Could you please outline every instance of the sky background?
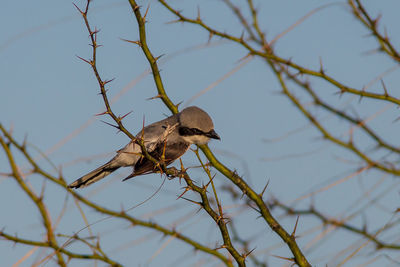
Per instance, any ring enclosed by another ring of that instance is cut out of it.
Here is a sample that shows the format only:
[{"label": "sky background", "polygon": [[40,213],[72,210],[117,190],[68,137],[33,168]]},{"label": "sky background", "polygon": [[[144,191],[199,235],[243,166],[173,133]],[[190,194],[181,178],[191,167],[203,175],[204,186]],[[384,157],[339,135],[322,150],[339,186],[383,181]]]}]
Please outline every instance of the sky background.
[{"label": "sky background", "polygon": [[[112,122],[106,117],[94,117],[105,109],[97,83],[90,67],[76,57],[90,58],[91,52],[88,35],[82,19],[71,1],[19,1],[3,0],[0,12],[0,122],[8,129],[12,128],[14,137],[21,142],[26,135],[28,143],[47,153],[54,164],[61,169],[66,180],[71,182],[104,162],[129,141],[127,137],[101,121]],[[361,166],[355,156],[325,141],[280,91],[276,78],[263,61],[253,58],[239,70],[191,103],[207,111],[213,117],[216,132],[221,136],[221,141],[211,141],[210,147],[222,162],[239,173],[252,186],[261,190],[269,179],[268,195],[290,204],[306,194],[347,176]],[[149,124],[171,114],[160,100],[146,100],[157,94],[152,76],[148,74],[149,65],[140,48],[121,39],[137,40],[138,36],[136,20],[127,1],[95,0],[90,10],[89,19],[91,26],[99,28],[98,68],[103,79],[115,79],[108,87],[113,110],[118,116],[133,111],[123,122],[132,133],[141,130],[142,123]],[[352,87],[361,88],[395,65],[389,58],[377,53],[366,53],[376,48],[377,44],[341,1],[323,1],[335,4],[319,11],[278,41],[275,46],[275,53],[317,70],[321,59],[327,73]],[[149,4],[147,35],[149,47],[155,56],[164,55],[159,65],[165,89],[174,103],[182,102],[183,107],[193,97],[241,64],[246,51],[234,44],[215,38],[207,45],[208,34],[197,26],[178,23],[166,24],[175,18],[155,1],[138,1],[145,7]],[[131,266],[161,266],[166,263],[187,266],[205,258],[204,266],[217,266],[217,261],[191,249],[179,241],[165,242],[169,239],[146,229],[133,227],[114,218],[94,225],[92,230],[102,236],[102,247],[122,263]],[[377,229],[393,218],[393,212],[399,204],[399,180],[377,171],[370,171],[312,197],[316,207],[333,217],[345,216],[363,207],[369,200],[379,196],[379,201],[349,222],[360,226],[365,219],[371,230]],[[220,237],[209,217],[186,201],[175,199],[184,191],[178,180],[166,181],[157,196],[131,212],[132,217],[148,218],[166,225],[178,225],[182,231],[203,241],[218,242]],[[121,179],[129,174],[130,169],[123,169],[80,193],[107,207],[116,209],[133,207],[148,197],[163,183],[159,175],[148,175],[120,183]],[[316,79],[310,81],[325,100],[363,118],[380,113],[369,123],[392,144],[398,145],[399,111],[395,106],[346,95],[339,97],[331,86]],[[0,227],[27,238],[39,239],[42,232],[38,213],[18,187],[14,180],[1,176],[0,181],[0,210],[2,215]],[[255,214],[236,206],[229,206],[229,195],[221,193],[227,212],[238,219],[238,227],[244,237],[256,236],[257,255],[273,266],[282,266],[285,262],[270,255],[290,256],[288,250],[271,230]],[[260,8],[259,23],[270,41],[307,13],[321,5],[321,1],[257,1]],[[190,1],[175,0],[168,2],[189,17],[196,17],[198,5],[205,23],[239,37],[242,30],[239,23],[220,0]],[[335,231],[326,241],[304,250],[310,261],[318,266],[335,266],[338,262],[332,257],[343,248],[360,238],[345,231]],[[399,20],[400,1],[363,1],[363,2],[373,16],[383,14],[380,25],[385,26],[393,44],[400,43]],[[85,226],[73,201],[69,198],[67,211],[59,226],[63,233],[71,234]],[[0,241],[0,264],[10,266],[32,248]],[[45,200],[51,212],[58,214],[66,197],[64,191],[48,184]],[[312,112],[339,136],[348,133],[348,125],[318,110]],[[384,76],[385,83],[392,95],[399,97],[399,69]],[[349,266],[365,263],[374,256],[372,246],[353,259]],[[305,216],[300,219],[299,234],[319,225],[318,221]],[[371,194],[370,199],[357,201],[363,193],[381,179],[382,183]],[[91,223],[104,217],[88,208],[83,207]],[[316,231],[298,240],[304,248],[320,232]],[[382,256],[369,266],[389,266],[394,263]],[[185,165],[197,165],[193,152],[188,152],[183,158]],[[294,226],[294,218],[277,217],[287,230]],[[5,156],[0,152],[0,173],[10,171]],[[32,175],[29,181],[39,192],[43,181]],[[192,177],[199,182],[207,180],[200,171],[192,170]],[[360,134],[359,139],[363,148],[370,148],[370,141]],[[296,207],[309,207],[311,197],[298,202]],[[42,158],[39,162],[50,172],[58,173]],[[23,264],[28,267],[42,253],[38,252]],[[225,177],[216,175],[218,186],[227,182]],[[381,83],[374,83],[369,90],[379,92]],[[73,266],[88,266],[86,261],[75,261]],[[20,156],[21,169],[28,166]],[[75,1],[82,9],[85,1]],[[305,103],[308,99],[295,91]],[[390,235],[398,234],[400,229],[394,229]],[[35,148],[31,147],[32,154],[39,155]]]}]

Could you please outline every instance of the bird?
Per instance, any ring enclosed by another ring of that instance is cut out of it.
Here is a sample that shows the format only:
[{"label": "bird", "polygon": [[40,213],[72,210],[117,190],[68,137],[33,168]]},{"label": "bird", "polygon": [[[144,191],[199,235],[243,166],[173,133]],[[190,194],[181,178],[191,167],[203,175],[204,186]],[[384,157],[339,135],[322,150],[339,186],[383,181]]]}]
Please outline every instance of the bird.
[{"label": "bird", "polygon": [[[191,144],[202,145],[207,143],[212,139],[220,140],[220,136],[215,132],[213,122],[210,116],[203,110],[196,106],[191,106],[184,109],[180,112],[145,127],[136,135],[136,139],[142,139],[145,149],[152,157],[158,161],[162,161],[167,166],[183,155],[189,148]],[[160,171],[154,162],[143,156],[141,147],[134,139],[124,147],[117,151],[117,155],[103,165],[76,180],[67,186],[70,188],[84,188],[104,178],[121,167],[133,167],[133,172],[127,177],[123,181],[139,175],[143,175]]]}]

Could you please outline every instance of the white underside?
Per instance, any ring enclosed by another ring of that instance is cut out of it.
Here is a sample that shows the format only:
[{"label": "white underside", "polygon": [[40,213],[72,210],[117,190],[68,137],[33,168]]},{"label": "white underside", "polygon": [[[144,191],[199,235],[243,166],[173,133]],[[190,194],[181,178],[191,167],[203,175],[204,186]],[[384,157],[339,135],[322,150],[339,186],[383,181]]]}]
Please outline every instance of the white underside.
[{"label": "white underside", "polygon": [[185,141],[190,143],[193,144],[201,145],[205,144],[209,142],[210,138],[205,136],[199,135],[195,135],[191,136],[182,136],[182,137]]}]

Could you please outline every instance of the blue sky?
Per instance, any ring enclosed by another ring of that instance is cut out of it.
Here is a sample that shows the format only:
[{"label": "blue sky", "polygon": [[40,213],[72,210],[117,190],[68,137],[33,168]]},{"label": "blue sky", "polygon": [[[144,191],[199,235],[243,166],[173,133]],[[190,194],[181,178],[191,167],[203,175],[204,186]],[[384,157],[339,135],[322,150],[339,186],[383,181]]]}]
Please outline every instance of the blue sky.
[{"label": "blue sky", "polygon": [[[20,141],[26,136],[29,143],[50,154],[51,161],[60,168],[68,181],[74,180],[105,161],[128,142],[128,138],[100,121],[109,118],[93,116],[105,110],[97,83],[90,67],[76,57],[90,58],[91,50],[88,35],[80,16],[70,1],[17,1],[5,0],[0,11],[1,34],[0,39],[0,120]],[[191,103],[205,109],[212,117],[221,141],[212,141],[209,146],[227,166],[238,171],[255,188],[261,188],[270,180],[267,193],[289,203],[310,192],[347,176],[361,166],[353,155],[321,139],[320,135],[281,93],[276,79],[264,62],[254,58],[232,75]],[[365,54],[378,46],[364,27],[356,21],[343,1],[325,1],[336,4],[319,11],[275,43],[275,51],[283,57],[290,57],[298,63],[317,69],[321,59],[327,72],[349,86],[361,88],[385,71],[395,66],[394,62],[378,53]],[[162,119],[171,112],[158,100],[146,100],[157,94],[147,61],[139,48],[120,39],[136,40],[138,36],[136,21],[127,2],[97,1],[93,3],[89,16],[91,26],[99,28],[98,68],[103,79],[116,78],[109,86],[109,98],[117,97],[112,107],[115,113],[121,115],[134,111],[123,122],[132,133],[139,132],[144,119],[146,124]],[[207,47],[208,34],[198,27],[179,23],[166,24],[175,18],[155,1],[141,1],[143,7],[149,5],[147,32],[149,47],[154,55],[165,55],[160,62],[161,74],[168,95],[175,103],[187,101],[239,65],[247,51],[233,44],[214,37]],[[390,220],[399,202],[397,179],[375,171],[370,171],[314,196],[316,206],[333,217],[350,212],[351,206],[366,190],[382,178],[382,183],[373,193],[371,198],[391,188],[379,201],[379,205],[367,208],[364,215],[372,229],[377,229]],[[136,240],[152,232],[111,218],[94,226],[93,231],[102,235],[106,251],[119,250],[115,257],[125,264],[156,266],[166,262],[172,263],[185,255],[202,260],[201,253],[191,254],[191,249],[175,240],[158,254],[154,254],[166,240],[157,235],[138,245],[129,245],[129,241]],[[158,195],[133,211],[132,215],[144,218],[148,216],[166,225],[185,215],[191,217],[180,226],[183,231],[200,239],[219,240],[219,235],[209,218],[187,203],[176,198],[182,191],[182,185],[174,180],[167,181]],[[126,169],[93,186],[95,195],[90,188],[80,192],[110,208],[131,207],[144,200],[158,188],[162,181],[158,174],[139,177],[124,183],[119,180],[130,172]],[[345,95],[339,98],[334,89],[320,80],[312,79],[312,83],[324,99],[364,118],[382,112],[369,123],[392,144],[398,144],[398,123],[392,122],[400,115],[396,107]],[[0,211],[7,216],[0,225],[10,232],[33,238],[40,238],[38,215],[12,179],[1,177]],[[321,1],[258,1],[260,24],[270,40],[315,8],[321,6]],[[197,16],[197,5],[206,23],[237,36],[241,33],[240,25],[221,1],[176,1],[168,1],[189,17]],[[243,212],[239,207],[227,208],[230,214],[236,216],[244,236],[258,235],[257,250],[261,255],[264,250],[281,242],[252,212]],[[372,15],[383,14],[381,25],[385,26],[395,45],[400,41],[398,13],[400,2],[393,1],[364,1]],[[356,241],[358,237],[339,230],[309,256],[311,262],[337,264],[321,260],[321,255],[331,258],[329,251]],[[65,233],[73,233],[85,224],[72,200],[68,199],[69,208],[59,227]],[[2,262],[9,267],[31,248],[2,241],[0,247]],[[55,215],[61,210],[65,195],[62,191],[49,185],[46,190],[46,202]],[[315,109],[315,114],[338,135],[348,132],[348,125]],[[399,73],[397,69],[384,76],[385,84],[392,94],[398,97]],[[281,247],[261,256],[274,266],[281,266],[284,262],[269,255],[288,255],[287,248]],[[316,221],[305,217],[300,219],[299,230],[304,231],[320,224]],[[88,208],[84,208],[91,223],[103,217]],[[195,157],[190,151],[182,158],[187,165],[196,165]],[[264,140],[281,137],[297,129],[303,129],[279,141],[269,142]],[[290,230],[294,221],[283,216],[280,222]],[[29,182],[40,191],[42,183],[32,175]],[[88,122],[87,126],[62,145],[58,144]],[[301,238],[300,244],[304,246],[315,237],[316,233]],[[192,176],[200,182],[207,178],[195,169]],[[0,153],[0,168],[8,170],[4,155]],[[307,207],[312,200],[308,198],[298,203],[299,207]],[[362,146],[369,149],[369,141],[360,134]],[[370,86],[372,91],[381,91],[380,82]],[[358,226],[363,223],[359,215],[351,222]],[[371,265],[389,264],[383,257]],[[217,175],[219,186],[227,182],[224,177]],[[221,193],[225,204],[231,203],[228,195]],[[173,210],[160,214],[156,211],[176,206]],[[40,163],[51,171],[51,166],[42,159]],[[361,256],[354,261],[361,264],[366,261]],[[364,199],[353,210],[362,209]],[[215,266],[216,262],[211,260],[204,265]],[[84,2],[77,0],[76,5],[83,7]],[[307,98],[295,91],[305,103]],[[28,166],[21,160],[21,168]],[[126,242],[127,249],[120,248]]]}]

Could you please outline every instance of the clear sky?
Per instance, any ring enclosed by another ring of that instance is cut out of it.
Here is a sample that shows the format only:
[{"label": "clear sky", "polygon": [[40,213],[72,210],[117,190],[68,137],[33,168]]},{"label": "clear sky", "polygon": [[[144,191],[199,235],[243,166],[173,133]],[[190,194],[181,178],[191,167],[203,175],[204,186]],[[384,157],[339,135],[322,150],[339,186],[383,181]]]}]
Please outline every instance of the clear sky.
[{"label": "clear sky", "polygon": [[[179,23],[167,24],[175,18],[155,1],[138,1],[145,7],[149,6],[147,29],[149,47],[154,55],[165,55],[160,62],[161,74],[168,95],[175,103],[182,102],[185,106],[190,99],[242,64],[239,70],[190,103],[206,110],[214,120],[215,128],[222,140],[210,142],[210,147],[227,166],[238,171],[253,187],[262,189],[269,179],[268,196],[273,195],[288,204],[303,196],[349,175],[361,166],[357,158],[322,139],[320,135],[280,91],[276,78],[265,63],[256,59],[242,63],[247,51],[233,44],[214,37],[207,46],[208,34],[198,27]],[[28,143],[47,153],[52,162],[61,169],[65,178],[71,182],[104,162],[129,141],[127,137],[101,121],[112,122],[106,117],[94,117],[105,109],[97,83],[90,67],[76,57],[89,58],[91,52],[88,35],[81,17],[70,1],[21,1],[3,0],[0,12],[0,122],[20,140],[27,136]],[[378,53],[368,53],[378,46],[362,25],[355,20],[344,1],[323,1],[336,4],[320,10],[275,43],[276,53],[317,70],[321,59],[327,73],[355,88],[362,88],[384,72],[396,66],[394,62]],[[140,131],[144,119],[146,125],[171,114],[160,100],[147,100],[157,94],[147,61],[139,48],[120,39],[136,40],[138,35],[136,22],[127,1],[95,0],[89,14],[90,25],[99,29],[98,68],[103,79],[116,78],[108,87],[113,110],[118,116],[133,111],[123,122],[132,133]],[[371,230],[378,229],[391,219],[399,201],[399,181],[376,171],[370,171],[322,192],[312,198],[318,208],[330,216],[342,218],[363,207],[368,200],[355,201],[369,188],[382,179],[382,183],[371,194],[371,199],[383,193],[376,205],[364,210],[363,216],[357,216],[351,223],[361,226],[364,216]],[[159,234],[151,236],[151,231],[111,219],[93,226],[93,231],[103,236],[102,245],[121,262],[130,266],[161,266],[166,262],[172,265],[186,257],[196,257],[189,264],[203,258],[201,253],[191,254],[192,250],[178,241],[169,242]],[[158,195],[130,213],[136,217],[150,218],[165,225],[176,224],[185,232],[202,240],[220,241],[211,219],[183,200],[175,199],[184,190],[177,180],[167,181]],[[80,193],[110,208],[128,208],[142,202],[158,188],[162,181],[159,175],[144,176],[120,183],[130,170],[124,169]],[[28,238],[41,239],[42,230],[38,214],[13,180],[2,176],[0,180],[0,227]],[[392,105],[382,104],[345,95],[340,98],[332,87],[318,80],[311,81],[326,100],[363,118],[378,114],[369,123],[395,145],[399,145],[399,125],[393,121],[399,116],[399,109]],[[260,23],[270,41],[307,13],[321,5],[322,1],[259,1]],[[273,247],[282,241],[253,214],[235,206],[226,208],[232,216],[238,216],[238,224],[244,236],[258,235],[256,253],[274,266],[282,266],[284,262],[269,255],[290,256],[286,247]],[[221,1],[174,1],[167,2],[194,18],[199,5],[203,20],[218,29],[240,36],[241,26]],[[400,43],[399,18],[400,2],[396,0],[378,1],[363,1],[373,15],[383,14],[381,22],[396,45]],[[317,249],[311,246],[310,261],[322,265],[336,263],[331,256],[360,238],[343,231],[336,231]],[[11,266],[32,248],[0,241],[0,262],[2,266]],[[59,226],[63,233],[71,234],[83,227],[84,223],[73,201],[69,198],[67,211]],[[54,214],[58,214],[65,199],[65,192],[48,185],[45,200]],[[345,136],[349,129],[347,124],[316,109],[315,114],[339,136]],[[399,97],[400,71],[396,69],[383,77],[386,85],[394,96]],[[300,219],[299,233],[320,225],[318,221],[305,217]],[[361,252],[352,264],[362,264],[369,259],[372,248]],[[89,222],[101,219],[101,215],[84,206]],[[191,151],[182,158],[186,165],[197,164]],[[0,172],[9,171],[4,154],[0,152]],[[300,244],[305,247],[319,232],[318,231],[301,239]],[[294,219],[281,216],[281,221],[289,230],[294,224]],[[32,176],[30,182],[39,192],[43,181]],[[392,263],[383,257],[369,266],[380,266]],[[308,208],[311,201],[309,197],[298,203],[298,207]],[[193,171],[194,180],[206,181],[201,172]],[[219,186],[227,181],[222,175],[216,175]],[[41,252],[37,252],[23,264],[29,265]],[[379,82],[371,86],[371,91],[382,90]],[[226,204],[232,204],[228,195],[221,193]],[[42,158],[39,162],[56,174]],[[210,260],[205,266],[216,266],[216,261]],[[294,91],[305,103],[309,99]],[[76,262],[76,266],[86,266],[87,262]],[[366,138],[363,148],[371,148]],[[184,223],[174,221],[189,216]],[[75,1],[82,8],[86,1]],[[27,167],[26,162],[21,161],[21,168]],[[34,147],[31,152],[38,155]],[[331,259],[328,263],[323,257]]]}]

